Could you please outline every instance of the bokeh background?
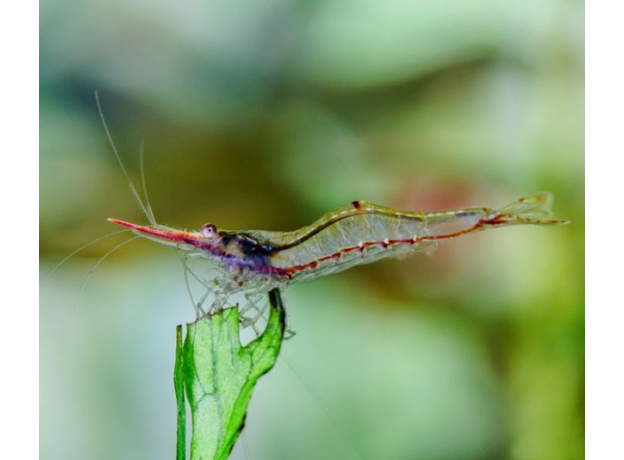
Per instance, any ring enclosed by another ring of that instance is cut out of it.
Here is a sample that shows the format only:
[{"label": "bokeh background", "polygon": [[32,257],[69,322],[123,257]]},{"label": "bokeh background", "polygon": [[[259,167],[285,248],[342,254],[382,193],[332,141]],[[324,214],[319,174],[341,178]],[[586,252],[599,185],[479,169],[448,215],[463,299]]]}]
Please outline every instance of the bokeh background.
[{"label": "bokeh background", "polygon": [[175,327],[195,317],[175,250],[145,241],[130,242],[98,264],[102,256],[130,236],[117,234],[86,247],[49,274],[68,253],[114,230],[107,216],[145,223],[110,148],[93,96],[98,89],[107,122],[132,180],[140,184],[139,152],[144,142],[146,187],[159,223],[193,230],[210,221],[223,228],[291,230],[358,198],[406,210],[433,210],[465,206],[503,206],[523,195],[547,189],[555,194],[555,214],[573,221],[570,226],[551,228],[518,227],[472,235],[441,244],[435,253],[379,263],[288,289],[288,312],[296,337],[284,343],[283,356],[274,370],[260,381],[252,399],[244,432],[231,457],[237,459],[575,459],[584,457],[584,9],[583,1],[385,1],[185,0],[175,3],[156,0],[56,0],[40,3],[40,449],[41,459],[173,459],[176,415],[172,381]]}]

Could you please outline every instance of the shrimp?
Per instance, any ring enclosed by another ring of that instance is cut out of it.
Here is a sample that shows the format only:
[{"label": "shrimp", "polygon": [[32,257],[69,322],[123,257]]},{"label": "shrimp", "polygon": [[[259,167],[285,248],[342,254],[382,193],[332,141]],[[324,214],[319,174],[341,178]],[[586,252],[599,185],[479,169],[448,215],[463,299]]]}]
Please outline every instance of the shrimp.
[{"label": "shrimp", "polygon": [[552,195],[546,191],[519,200],[498,210],[484,207],[431,212],[415,212],[401,211],[364,201],[354,201],[322,217],[312,224],[294,231],[286,232],[255,230],[221,230],[211,223],[207,223],[198,231],[184,231],[156,224],[145,226],[110,218],[110,222],[129,228],[139,236],[180,249],[191,257],[210,260],[216,265],[219,273],[212,283],[203,283],[207,290],[202,302],[212,293],[214,300],[206,314],[218,312],[225,306],[230,295],[237,292],[244,292],[249,303],[241,311],[241,315],[252,308],[271,290],[277,288],[283,293],[290,282],[309,280],[343,271],[355,266],[390,257],[404,257],[413,253],[433,250],[439,241],[483,230],[514,225],[561,225],[569,222],[551,219]]}]

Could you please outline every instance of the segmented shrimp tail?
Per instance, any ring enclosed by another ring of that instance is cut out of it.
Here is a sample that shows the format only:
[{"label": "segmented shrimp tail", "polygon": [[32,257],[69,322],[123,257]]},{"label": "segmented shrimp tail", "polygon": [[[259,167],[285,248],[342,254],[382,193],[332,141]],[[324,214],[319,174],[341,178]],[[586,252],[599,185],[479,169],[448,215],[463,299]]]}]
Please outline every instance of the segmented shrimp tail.
[{"label": "segmented shrimp tail", "polygon": [[570,221],[551,219],[552,213],[551,207],[553,200],[552,194],[548,192],[542,192],[529,197],[521,198],[515,202],[499,210],[490,218],[488,223],[492,225],[532,224],[539,225],[559,225],[568,224]]}]

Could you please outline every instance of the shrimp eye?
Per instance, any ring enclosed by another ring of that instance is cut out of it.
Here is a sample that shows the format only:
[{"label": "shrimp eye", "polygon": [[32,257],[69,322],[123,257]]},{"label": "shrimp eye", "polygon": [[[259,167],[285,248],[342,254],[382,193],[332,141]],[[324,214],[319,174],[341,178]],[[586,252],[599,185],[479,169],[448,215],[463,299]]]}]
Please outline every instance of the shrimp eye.
[{"label": "shrimp eye", "polygon": [[204,224],[201,230],[202,235],[205,237],[212,237],[216,235],[217,233],[217,229],[215,225],[207,223],[208,224]]}]

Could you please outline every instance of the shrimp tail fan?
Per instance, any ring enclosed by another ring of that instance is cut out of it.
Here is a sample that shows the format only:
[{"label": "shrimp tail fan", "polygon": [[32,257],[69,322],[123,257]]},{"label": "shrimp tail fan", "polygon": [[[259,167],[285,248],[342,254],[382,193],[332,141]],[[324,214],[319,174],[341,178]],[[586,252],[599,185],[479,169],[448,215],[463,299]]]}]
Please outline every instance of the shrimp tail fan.
[{"label": "shrimp tail fan", "polygon": [[570,221],[552,219],[552,210],[551,210],[553,199],[552,194],[548,192],[542,192],[531,196],[523,198],[521,198],[515,202],[497,211],[493,217],[491,223],[496,225],[505,224],[524,224],[547,225],[559,225],[568,224]]}]

